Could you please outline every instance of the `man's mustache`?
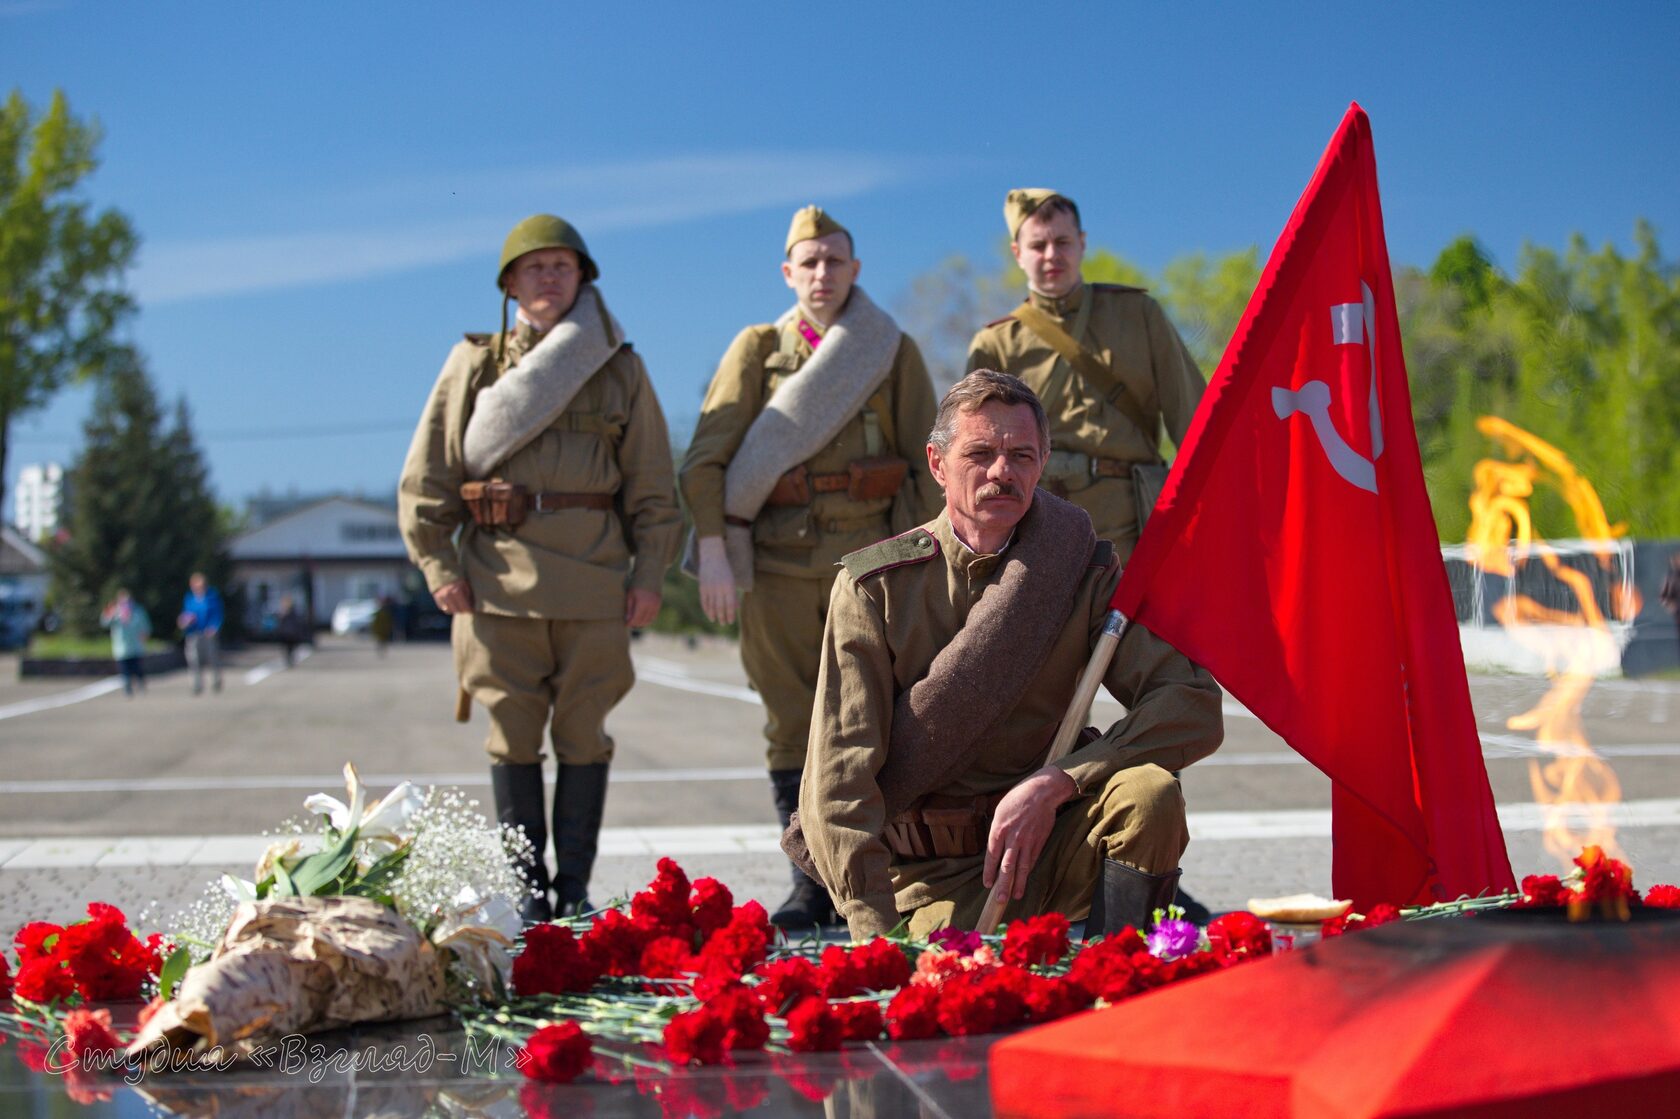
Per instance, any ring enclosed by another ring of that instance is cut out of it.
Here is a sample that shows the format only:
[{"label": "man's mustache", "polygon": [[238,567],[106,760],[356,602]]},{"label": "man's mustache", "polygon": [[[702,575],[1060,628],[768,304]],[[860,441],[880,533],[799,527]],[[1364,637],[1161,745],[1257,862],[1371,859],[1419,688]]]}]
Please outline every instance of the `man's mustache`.
[{"label": "man's mustache", "polygon": [[1022,495],[1018,487],[1008,483],[986,483],[977,492],[977,498],[982,501],[1000,497],[1018,498]]}]

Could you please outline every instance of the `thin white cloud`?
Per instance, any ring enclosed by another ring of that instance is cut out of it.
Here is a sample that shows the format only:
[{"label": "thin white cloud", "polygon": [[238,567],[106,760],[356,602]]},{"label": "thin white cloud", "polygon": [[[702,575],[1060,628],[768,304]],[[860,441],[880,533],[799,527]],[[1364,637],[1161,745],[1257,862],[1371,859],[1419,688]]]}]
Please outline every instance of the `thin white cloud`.
[{"label": "thin white cloud", "polygon": [[[399,193],[418,210],[442,193],[469,198],[482,217],[210,239],[145,243],[133,278],[140,302],[150,305],[348,281],[452,262],[494,252],[513,217],[544,208],[561,212],[589,236],[602,232],[656,227],[769,208],[856,197],[916,174],[927,162],[865,155],[791,152],[666,158],[581,167],[516,169],[497,175],[408,183]],[[366,198],[387,214],[394,200],[389,192]]]}]

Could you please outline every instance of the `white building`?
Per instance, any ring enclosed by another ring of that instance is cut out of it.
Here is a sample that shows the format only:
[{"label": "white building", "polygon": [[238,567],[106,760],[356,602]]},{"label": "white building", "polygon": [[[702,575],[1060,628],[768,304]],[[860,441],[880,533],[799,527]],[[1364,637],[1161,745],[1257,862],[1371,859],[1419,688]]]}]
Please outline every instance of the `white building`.
[{"label": "white building", "polygon": [[229,548],[233,563],[232,582],[244,585],[249,623],[257,623],[264,613],[275,611],[281,597],[291,596],[301,611],[309,612],[315,625],[324,625],[340,602],[389,596],[402,600],[413,571],[400,536],[395,508],[347,497],[328,497],[293,509],[234,538]]},{"label": "white building", "polygon": [[29,541],[39,541],[51,535],[61,523],[66,495],[64,466],[56,463],[26,464],[20,467],[13,494],[14,523]]}]

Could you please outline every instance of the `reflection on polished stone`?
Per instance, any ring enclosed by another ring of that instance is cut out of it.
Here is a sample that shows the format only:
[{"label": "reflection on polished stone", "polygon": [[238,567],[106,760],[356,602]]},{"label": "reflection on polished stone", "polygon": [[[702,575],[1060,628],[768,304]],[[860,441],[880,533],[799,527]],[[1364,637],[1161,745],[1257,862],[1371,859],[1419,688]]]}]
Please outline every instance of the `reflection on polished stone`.
[{"label": "reflection on polished stone", "polygon": [[317,1034],[278,1048],[268,1068],[245,1065],[223,1072],[67,1076],[44,1069],[45,1051],[32,1052],[11,1039],[0,1044],[0,1116],[63,1113],[62,1096],[84,1105],[73,1113],[93,1119],[146,1113],[183,1119],[308,1119],[328,1115],[447,1119],[683,1119],[743,1114],[826,1119],[979,1119],[991,1115],[985,1057],[996,1037],[871,1044],[834,1053],[801,1054],[739,1053],[733,1066],[692,1068],[668,1075],[626,1063],[612,1045],[598,1045],[592,1077],[572,1085],[541,1084],[518,1075],[507,1046],[471,1043],[447,1018]]}]

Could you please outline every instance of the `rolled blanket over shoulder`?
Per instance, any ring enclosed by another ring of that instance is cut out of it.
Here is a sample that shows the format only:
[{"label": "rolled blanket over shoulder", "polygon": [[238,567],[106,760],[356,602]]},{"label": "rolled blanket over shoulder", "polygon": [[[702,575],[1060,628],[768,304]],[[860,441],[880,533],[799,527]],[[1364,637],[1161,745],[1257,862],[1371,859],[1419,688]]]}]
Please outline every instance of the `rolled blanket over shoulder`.
[{"label": "rolled blanket over shoulder", "polygon": [[594,284],[585,284],[567,315],[512,368],[478,393],[463,438],[463,459],[469,479],[486,479],[494,468],[546,430],[565,410],[579,391],[625,342],[624,330],[605,307],[604,300]]},{"label": "rolled blanket over shoulder", "polygon": [[[887,758],[877,777],[888,819],[949,782],[973,763],[995,727],[1019,704],[1065,626],[1098,541],[1085,510],[1039,489],[993,579],[969,613],[964,626],[933,661],[926,676],[896,697]],[[782,839],[783,850],[810,875],[817,877],[796,812]]]},{"label": "rolled blanket over shoulder", "polygon": [[[896,358],[902,334],[892,317],[873,303],[861,287],[854,287],[838,319],[828,330],[812,359],[778,387],[744,436],[725,473],[724,513],[748,523],[756,517],[780,476],[819,453],[864,406],[888,374]],[[726,544],[735,580],[742,590],[751,589],[753,568],[751,528],[732,525],[726,528]]]}]

